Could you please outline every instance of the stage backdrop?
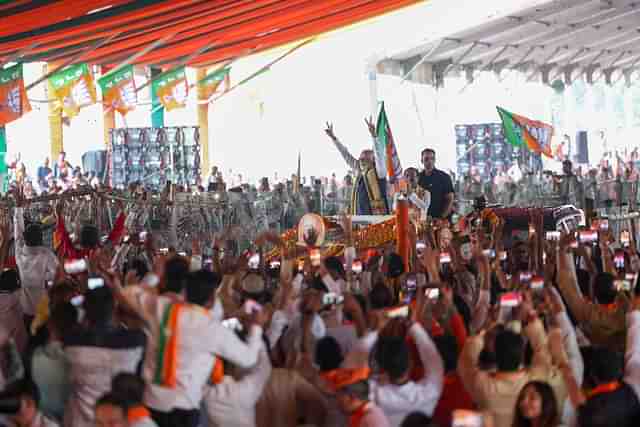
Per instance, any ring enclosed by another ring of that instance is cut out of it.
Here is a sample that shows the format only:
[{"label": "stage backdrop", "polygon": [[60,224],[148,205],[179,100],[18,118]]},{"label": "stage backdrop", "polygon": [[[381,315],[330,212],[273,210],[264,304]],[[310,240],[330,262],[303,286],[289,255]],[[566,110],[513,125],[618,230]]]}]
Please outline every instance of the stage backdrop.
[{"label": "stage backdrop", "polygon": [[484,124],[455,125],[457,169],[458,178],[471,174],[478,174],[484,179],[488,179],[502,172],[507,172],[513,164],[518,164],[523,172],[530,170],[537,172],[542,168],[541,156],[521,147],[515,147],[508,143],[504,137],[502,123],[486,123]]}]

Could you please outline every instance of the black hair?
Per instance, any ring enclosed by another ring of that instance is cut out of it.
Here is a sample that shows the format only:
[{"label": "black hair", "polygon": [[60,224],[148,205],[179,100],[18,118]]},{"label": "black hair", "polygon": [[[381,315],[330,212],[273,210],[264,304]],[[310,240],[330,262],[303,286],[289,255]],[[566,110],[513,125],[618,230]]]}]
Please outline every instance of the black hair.
[{"label": "black hair", "polygon": [[517,399],[514,414],[513,427],[530,427],[532,424],[530,420],[524,417],[520,408],[520,403],[524,396],[527,388],[533,387],[540,396],[542,401],[541,409],[541,413],[539,417],[539,425],[543,427],[553,427],[557,426],[560,418],[557,401],[555,395],[551,386],[545,382],[535,381],[531,381],[522,388]]},{"label": "black hair", "polygon": [[143,402],[143,397],[145,389],[145,383],[142,378],[132,373],[125,372],[121,372],[114,376],[111,382],[111,391],[117,398],[122,400],[129,406],[137,405]]},{"label": "black hair", "polygon": [[95,407],[96,409],[101,406],[112,406],[121,409],[123,412],[123,414],[126,418],[128,408],[126,402],[118,396],[113,393],[114,392],[110,392],[100,397],[96,402]]},{"label": "black hair", "polygon": [[104,286],[94,289],[88,290],[84,296],[83,308],[84,308],[86,317],[90,324],[94,326],[103,326],[108,324],[113,318],[113,312],[115,305],[115,300],[112,292],[109,287]]},{"label": "black hair", "polygon": [[589,363],[588,370],[589,379],[593,386],[605,383],[616,381],[623,377],[624,369],[624,356],[620,353],[604,347],[592,347],[589,353],[588,360]]},{"label": "black hair", "polygon": [[457,368],[458,355],[459,351],[457,342],[455,337],[451,335],[442,335],[434,337],[433,341],[443,361],[445,369],[445,372],[455,372]]},{"label": "black hair", "polygon": [[27,225],[24,231],[23,236],[26,246],[30,247],[43,246],[43,234],[42,229],[39,224],[35,223],[31,223]]},{"label": "black hair", "polygon": [[[353,294],[353,296],[356,300],[360,306],[362,313],[365,314],[367,313],[367,301],[363,294]],[[353,322],[354,320],[350,313],[344,313],[344,316],[346,320]]]},{"label": "black hair", "polygon": [[393,306],[393,295],[391,291],[385,284],[381,283],[376,283],[372,288],[368,296],[371,309],[375,310],[379,310],[387,308]]},{"label": "black hair", "polygon": [[374,361],[378,368],[388,375],[391,382],[399,381],[403,376],[408,373],[410,356],[408,347],[403,338],[395,336],[387,336],[379,338],[374,348],[373,355]]},{"label": "black hair", "polygon": [[435,157],[436,153],[435,150],[431,148],[426,148],[421,151],[421,158],[425,156],[423,155],[426,153],[432,153]]},{"label": "black hair", "polygon": [[597,303],[604,305],[606,305],[614,303],[617,297],[617,292],[614,285],[614,276],[609,273],[603,272],[596,275],[594,282],[594,292],[595,298]]},{"label": "black hair", "polygon": [[336,339],[330,336],[326,336],[316,342],[315,356],[315,360],[319,367],[320,372],[327,372],[339,368],[343,361],[342,351]]},{"label": "black hair", "polygon": [[135,258],[125,264],[125,267],[123,273],[126,275],[128,271],[132,270],[135,271],[135,275],[140,281],[149,271],[148,267],[145,261],[139,258]]},{"label": "black hair", "polygon": [[334,256],[330,256],[332,257],[327,257],[324,261],[325,266],[327,270],[336,272],[343,280],[346,276],[345,270],[343,264],[340,259]]},{"label": "black hair", "polygon": [[7,402],[11,400],[17,400],[19,406],[19,399],[26,398],[32,399],[38,409],[41,399],[40,390],[35,382],[29,378],[22,378],[11,383],[4,388],[0,393],[0,402]]},{"label": "black hair", "polygon": [[20,289],[20,279],[18,271],[14,269],[3,270],[0,274],[0,293],[12,293]]},{"label": "black hair", "polygon": [[76,325],[77,325],[78,315],[77,309],[69,301],[61,304],[56,305],[51,312],[49,319],[50,326],[60,335],[66,334],[75,329]]},{"label": "black hair", "polygon": [[86,225],[81,228],[80,237],[80,243],[83,248],[94,248],[98,247],[100,239],[99,234],[99,230],[93,225]]},{"label": "black hair", "polygon": [[456,293],[453,296],[453,302],[456,309],[462,318],[465,326],[466,330],[470,330],[470,325],[472,321],[472,315],[471,310],[469,306],[465,300]]},{"label": "black hair", "polygon": [[416,411],[407,415],[404,419],[400,425],[400,427],[428,427],[432,426],[431,422],[431,418],[422,412]]},{"label": "black hair", "polygon": [[405,271],[404,261],[400,255],[394,252],[394,253],[389,254],[388,259],[388,270],[387,275],[391,278],[396,278],[402,275]]},{"label": "black hair", "polygon": [[581,268],[577,268],[576,273],[577,281],[580,289],[583,295],[590,295],[589,286],[590,288],[590,282],[591,278],[589,272]]},{"label": "black hair", "polygon": [[204,306],[211,301],[211,299],[215,291],[221,280],[218,274],[204,270],[200,270],[196,272],[188,273],[186,277],[186,299],[188,303]]},{"label": "black hair", "polygon": [[182,293],[185,284],[185,280],[189,270],[189,263],[186,258],[177,256],[167,260],[165,268],[165,279],[166,277],[165,291],[177,293]]},{"label": "black hair", "polygon": [[309,289],[317,290],[318,291],[327,293],[330,292],[330,291],[319,275],[315,275],[309,284]]},{"label": "black hair", "polygon": [[510,372],[518,370],[523,361],[524,343],[521,336],[509,330],[505,330],[497,333],[495,340],[495,354],[497,369],[504,372]]}]

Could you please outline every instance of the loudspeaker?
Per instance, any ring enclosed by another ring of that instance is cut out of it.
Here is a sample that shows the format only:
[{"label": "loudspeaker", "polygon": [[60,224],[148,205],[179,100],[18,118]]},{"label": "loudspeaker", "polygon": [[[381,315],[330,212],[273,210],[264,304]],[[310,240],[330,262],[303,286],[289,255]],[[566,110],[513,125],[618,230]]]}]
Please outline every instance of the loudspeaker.
[{"label": "loudspeaker", "polygon": [[576,154],[575,159],[578,164],[589,164],[588,145],[588,139],[586,131],[578,131],[576,135]]}]

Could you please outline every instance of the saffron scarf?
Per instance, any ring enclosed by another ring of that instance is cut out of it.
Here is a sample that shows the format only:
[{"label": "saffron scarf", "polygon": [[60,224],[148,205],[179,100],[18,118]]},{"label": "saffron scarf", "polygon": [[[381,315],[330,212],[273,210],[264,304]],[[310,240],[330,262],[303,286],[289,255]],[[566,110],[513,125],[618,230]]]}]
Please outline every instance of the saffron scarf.
[{"label": "saffron scarf", "polygon": [[[160,331],[159,342],[154,381],[155,384],[170,388],[175,388],[177,383],[178,351],[179,334],[178,321],[180,315],[187,305],[183,303],[173,303],[167,305],[160,326]],[[210,378],[211,384],[220,384],[224,376],[224,366],[221,359],[216,357]]]},{"label": "saffron scarf", "polygon": [[161,321],[160,328],[156,368],[154,379],[155,384],[170,388],[175,388],[177,381],[178,351],[178,343],[179,337],[178,320],[180,313],[185,305],[181,303],[167,304]]},{"label": "saffron scarf", "polygon": [[361,423],[368,411],[370,406],[370,402],[365,402],[353,413],[349,416],[349,427],[359,427]]}]

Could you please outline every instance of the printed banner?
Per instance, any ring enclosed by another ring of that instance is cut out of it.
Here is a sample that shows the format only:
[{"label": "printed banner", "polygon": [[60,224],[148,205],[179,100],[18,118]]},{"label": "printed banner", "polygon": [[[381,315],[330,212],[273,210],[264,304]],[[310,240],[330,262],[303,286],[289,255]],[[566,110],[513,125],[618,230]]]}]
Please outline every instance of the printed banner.
[{"label": "printed banner", "polygon": [[525,145],[532,151],[543,154],[549,158],[553,157],[551,142],[553,134],[553,127],[540,121],[532,120],[525,117],[507,111],[497,106],[498,112],[502,121],[505,137],[510,144],[514,146],[520,146]]},{"label": "printed banner", "polygon": [[88,65],[84,63],[68,67],[50,76],[48,80],[50,89],[54,98],[57,99],[67,117],[72,118],[76,116],[83,107],[96,103],[96,92],[92,73]]},{"label": "printed banner", "polygon": [[27,97],[24,85],[22,63],[0,71],[0,127],[19,118],[23,115],[31,110],[31,107]]},{"label": "printed banner", "polygon": [[114,109],[124,116],[130,111],[134,109],[137,103],[137,98],[133,65],[129,65],[114,73],[106,75],[98,80],[102,92],[103,104]]},{"label": "printed banner", "polygon": [[[198,86],[204,89],[203,92],[203,98],[208,100],[212,96],[217,92],[224,93],[229,87],[229,75],[231,68],[229,67],[225,67],[212,73],[208,75],[202,80],[198,82]],[[225,87],[223,90],[219,90],[222,82],[225,82]]]},{"label": "printed banner", "polygon": [[152,89],[166,110],[169,111],[179,108],[184,108],[186,104],[188,93],[188,85],[184,66],[165,74],[152,82]]}]

